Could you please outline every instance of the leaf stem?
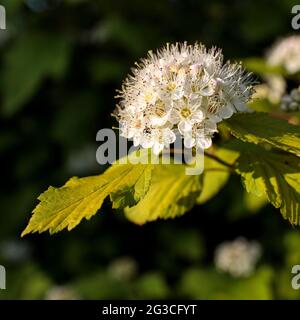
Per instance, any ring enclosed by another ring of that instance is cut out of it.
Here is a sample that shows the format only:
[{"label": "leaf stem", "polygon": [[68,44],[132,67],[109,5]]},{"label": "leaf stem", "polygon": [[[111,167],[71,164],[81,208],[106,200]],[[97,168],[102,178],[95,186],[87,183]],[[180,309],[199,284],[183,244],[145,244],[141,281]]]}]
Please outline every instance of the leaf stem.
[{"label": "leaf stem", "polygon": [[234,172],[234,166],[221,159],[214,154],[208,151],[204,151],[204,155],[212,159],[229,168],[230,170],[230,171]]},{"label": "leaf stem", "polygon": [[[221,159],[214,154],[208,151],[204,151],[204,155],[218,162],[229,169],[231,172],[235,172],[235,169],[233,165],[228,163],[225,161]],[[182,150],[171,149],[169,150],[175,154],[182,154]]]},{"label": "leaf stem", "polygon": [[213,168],[205,169],[204,167],[204,172],[228,172],[226,173],[231,172],[231,169],[228,169],[230,170],[223,168],[225,169],[217,168]]}]

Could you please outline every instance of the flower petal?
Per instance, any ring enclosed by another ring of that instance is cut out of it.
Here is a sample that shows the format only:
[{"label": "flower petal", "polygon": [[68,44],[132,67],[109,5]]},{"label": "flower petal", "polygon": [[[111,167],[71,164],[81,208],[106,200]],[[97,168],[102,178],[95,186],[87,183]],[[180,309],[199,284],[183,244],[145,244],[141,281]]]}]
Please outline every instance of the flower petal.
[{"label": "flower petal", "polygon": [[177,124],[180,120],[181,119],[179,114],[177,110],[172,110],[170,113],[168,120],[173,124]]},{"label": "flower petal", "polygon": [[207,149],[208,148],[212,145],[212,141],[211,137],[203,136],[200,138],[198,138],[196,142],[197,146],[203,149]]},{"label": "flower petal", "polygon": [[234,110],[233,106],[229,103],[228,104],[222,107],[218,113],[218,117],[219,116],[224,119],[230,118],[234,112]]},{"label": "flower petal", "polygon": [[195,122],[200,122],[204,119],[204,115],[202,111],[200,110],[198,110],[194,112],[193,111],[192,118]]},{"label": "flower petal", "polygon": [[183,120],[179,122],[178,127],[179,130],[181,134],[183,134],[192,130],[192,125],[190,121],[188,120]]},{"label": "flower petal", "polygon": [[164,145],[157,142],[155,142],[152,148],[154,154],[157,155],[163,150],[164,146]]},{"label": "flower petal", "polygon": [[192,136],[188,136],[184,138],[184,146],[189,149],[193,147],[195,144],[195,140]]}]

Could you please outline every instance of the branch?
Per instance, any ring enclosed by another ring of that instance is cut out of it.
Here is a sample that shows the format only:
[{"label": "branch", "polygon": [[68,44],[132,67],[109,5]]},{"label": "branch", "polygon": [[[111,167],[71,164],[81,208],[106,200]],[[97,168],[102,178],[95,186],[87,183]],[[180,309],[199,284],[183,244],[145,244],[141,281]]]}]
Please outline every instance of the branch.
[{"label": "branch", "polygon": [[204,151],[204,155],[212,159],[229,168],[230,170],[230,171],[234,172],[235,170],[234,171],[234,166],[221,159],[212,153],[207,151]]},{"label": "branch", "polygon": [[[212,153],[207,151],[204,151],[204,155],[218,162],[229,169],[230,172],[235,172],[235,169],[233,165],[228,163],[225,161],[221,159]],[[182,156],[182,150],[172,149],[169,150],[175,154],[181,154]]]}]

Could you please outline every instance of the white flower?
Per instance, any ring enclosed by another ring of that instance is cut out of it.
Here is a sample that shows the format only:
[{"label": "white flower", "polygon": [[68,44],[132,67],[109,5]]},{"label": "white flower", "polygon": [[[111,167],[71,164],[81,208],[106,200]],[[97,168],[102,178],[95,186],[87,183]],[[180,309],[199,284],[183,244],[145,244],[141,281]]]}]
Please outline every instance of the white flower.
[{"label": "white flower", "polygon": [[135,146],[136,146],[140,145],[141,141],[143,138],[145,134],[145,130],[150,124],[149,120],[143,117],[142,114],[138,113],[132,114],[130,112],[126,113],[127,112],[121,112],[120,115],[123,114],[121,117],[120,124],[120,132],[121,136],[127,137],[129,139],[133,139],[134,145]]},{"label": "white flower", "polygon": [[156,126],[162,126],[166,124],[169,119],[170,111],[171,113],[170,104],[169,104],[164,103],[161,99],[157,99],[155,103],[151,105],[149,112],[149,117],[151,125]]},{"label": "white flower", "polygon": [[[300,36],[293,35],[295,36],[290,36],[277,41],[267,53],[266,61],[269,66],[275,67],[279,67],[283,68],[285,72],[292,75],[300,72]],[[267,98],[273,103],[279,103],[285,92],[287,87],[287,83],[282,75],[273,73],[266,76],[267,87],[268,91],[267,94]]]},{"label": "white flower", "polygon": [[192,130],[188,132],[184,135],[184,144],[186,148],[191,148],[195,146],[202,149],[202,150],[208,148],[212,145],[212,137],[215,132],[217,132],[217,126],[215,122],[209,119],[208,119],[204,122],[198,123],[194,125],[193,126]]},{"label": "white flower", "polygon": [[266,88],[266,96],[271,102],[275,104],[279,103],[286,90],[287,85],[285,79],[281,75],[273,74],[271,75],[266,76],[266,83],[267,81]]},{"label": "white flower", "polygon": [[82,299],[74,289],[67,286],[61,285],[59,286],[54,286],[49,289],[46,293],[45,296],[45,300],[77,300]]},{"label": "white flower", "polygon": [[286,95],[285,95],[282,97],[280,106],[281,110],[286,111],[295,111],[300,110],[300,87],[297,89],[295,89],[291,90],[290,94]]},{"label": "white flower", "polygon": [[245,277],[249,276],[254,272],[256,264],[261,254],[261,247],[257,242],[253,241],[249,241],[244,238],[238,238],[231,242],[224,242],[218,246],[215,252],[215,262],[217,269],[223,272],[227,272],[234,277]]},{"label": "white flower", "polygon": [[268,54],[267,61],[269,65],[276,66],[282,66],[288,73],[292,74],[296,73],[300,71],[300,36],[294,35],[295,36],[290,36],[280,40],[272,47]]},{"label": "white flower", "polygon": [[[233,113],[248,111],[246,104],[251,97],[253,91],[250,77],[244,71],[240,64],[223,63],[223,56],[220,50],[213,48],[208,50],[201,44],[190,45],[177,43],[166,47],[154,53],[150,51],[147,58],[138,63],[132,74],[126,79],[118,96],[119,104],[115,113],[121,127],[121,135],[133,140],[135,145],[140,145],[145,148],[151,148],[158,153],[175,141],[175,131],[179,131],[184,139],[186,146],[206,148],[210,146],[213,134],[217,131],[216,124],[224,119],[229,118]],[[198,133],[201,128],[202,134]]]},{"label": "white flower", "polygon": [[184,96],[183,99],[178,100],[174,102],[173,108],[170,114],[169,121],[174,125],[178,124],[178,129],[181,134],[191,131],[194,124],[202,122],[205,117],[203,112],[200,108],[201,104],[201,98],[197,100],[190,100]]},{"label": "white flower", "polygon": [[167,148],[176,140],[176,136],[174,132],[169,128],[165,127],[167,128],[159,129],[153,129],[151,130],[147,133],[145,133],[140,142],[140,145],[144,148],[152,148],[154,154],[157,155],[165,148]]},{"label": "white flower", "polygon": [[108,273],[114,278],[118,280],[130,280],[137,274],[138,268],[137,262],[132,258],[128,256],[124,256],[116,259],[111,262],[108,267]]}]

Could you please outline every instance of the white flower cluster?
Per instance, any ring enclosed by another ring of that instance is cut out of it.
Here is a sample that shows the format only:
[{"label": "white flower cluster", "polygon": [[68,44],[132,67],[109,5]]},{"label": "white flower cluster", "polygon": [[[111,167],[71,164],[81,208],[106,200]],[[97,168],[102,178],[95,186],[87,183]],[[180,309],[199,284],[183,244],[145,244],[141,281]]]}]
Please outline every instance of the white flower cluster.
[{"label": "white flower cluster", "polygon": [[129,280],[133,278],[137,273],[138,271],[138,267],[137,263],[134,259],[130,257],[124,256],[125,257],[120,257],[112,261],[108,267],[108,273],[114,278],[120,280]]},{"label": "white flower cluster", "polygon": [[218,246],[215,252],[215,264],[218,270],[223,272],[227,272],[234,277],[246,277],[250,275],[254,272],[256,263],[259,258],[261,254],[261,248],[258,243],[253,241],[249,241],[244,238],[238,238],[231,242],[224,242]]},{"label": "white flower cluster", "polygon": [[295,36],[290,36],[283,39],[277,42],[271,49],[268,54],[267,61],[269,65],[276,66],[282,66],[288,73],[292,74],[296,73],[300,71],[300,36],[293,35]]},{"label": "white flower cluster", "polygon": [[[291,75],[295,74],[300,72],[300,36],[296,36],[292,36],[286,37],[276,42],[267,53],[266,61],[269,66],[277,66],[282,67],[285,72]],[[266,77],[267,84],[266,88],[267,90],[266,95],[269,100],[273,103],[279,103],[285,93],[287,85],[286,81],[282,75],[273,73],[275,74],[268,74]]]},{"label": "white flower cluster", "polygon": [[184,140],[185,148],[197,147],[203,149],[211,146],[213,133],[217,132],[217,123],[224,119],[231,117],[233,113],[250,111],[245,104],[254,92],[250,75],[246,73],[240,64],[223,63],[223,56],[220,50],[214,48],[207,50],[203,44],[188,45],[175,43],[167,46],[155,53],[149,52],[148,57],[140,62],[123,84],[122,89],[117,97],[119,101],[115,114],[120,124],[121,136],[132,139],[135,146],[140,145],[144,148],[152,148],[154,153],[157,154],[174,142],[178,133]]},{"label": "white flower cluster", "polygon": [[286,111],[299,111],[300,109],[300,87],[297,89],[295,89],[291,90],[290,94],[286,95],[285,95],[282,97],[280,106],[281,110]]},{"label": "white flower cluster", "polygon": [[54,286],[49,289],[46,293],[45,296],[45,300],[77,300],[81,299],[81,298],[74,289],[71,288],[67,286],[61,285],[59,286]]}]

